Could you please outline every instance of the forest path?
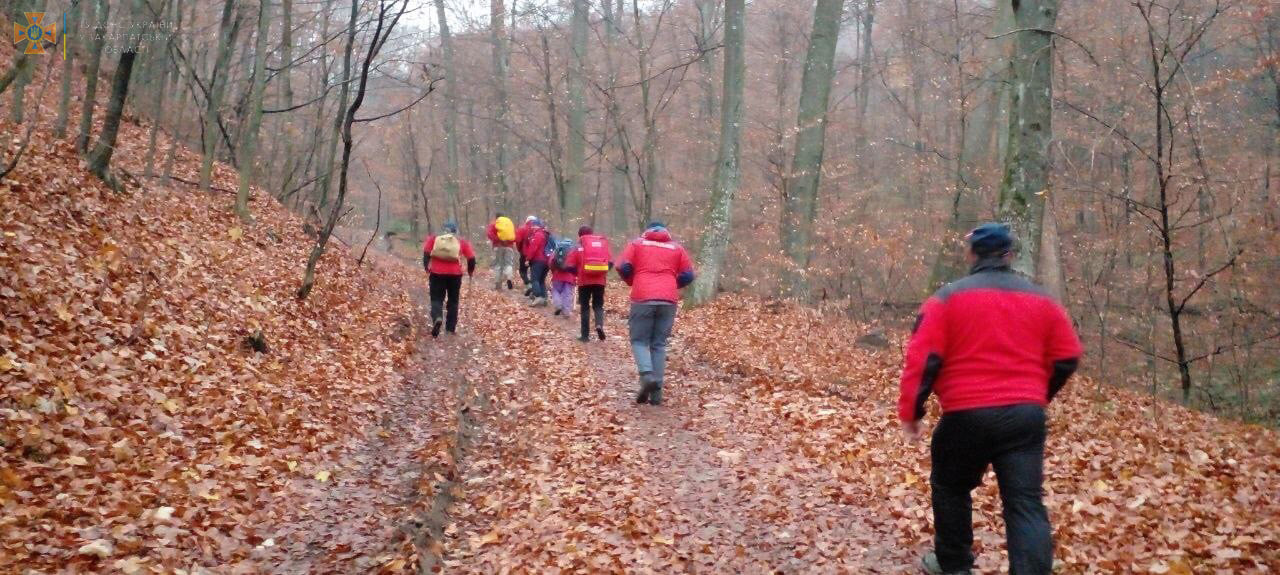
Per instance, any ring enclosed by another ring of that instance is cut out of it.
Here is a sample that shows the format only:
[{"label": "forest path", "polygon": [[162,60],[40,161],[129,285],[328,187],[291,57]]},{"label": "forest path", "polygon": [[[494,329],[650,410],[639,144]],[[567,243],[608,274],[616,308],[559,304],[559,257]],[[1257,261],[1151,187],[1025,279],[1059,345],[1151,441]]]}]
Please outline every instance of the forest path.
[{"label": "forest path", "polygon": [[425,530],[442,522],[442,517],[430,512],[435,494],[454,475],[451,448],[457,440],[459,420],[457,408],[462,369],[475,340],[467,336],[431,341],[426,286],[411,293],[414,304],[413,330],[404,329],[406,334],[419,334],[413,361],[393,377],[398,380],[379,408],[383,410],[379,423],[352,443],[334,466],[314,473],[328,472],[328,477],[315,475],[294,481],[280,497],[278,523],[256,527],[272,544],[258,546],[248,564],[253,572],[310,573],[398,572],[413,566],[409,558],[415,537],[421,542]]},{"label": "forest path", "polygon": [[470,309],[486,310],[467,319],[491,351],[487,362],[495,375],[492,410],[481,416],[481,434],[462,467],[464,490],[445,533],[443,566],[449,571],[500,572],[507,568],[545,572],[577,570],[624,572],[910,572],[916,551],[896,547],[892,517],[876,517],[869,509],[884,508],[871,490],[854,487],[796,446],[790,422],[776,420],[776,414],[755,408],[749,389],[733,377],[711,368],[676,337],[670,352],[665,404],[658,408],[633,402],[638,385],[626,335],[626,306],[621,291],[610,291],[607,341],[578,342],[578,317],[554,317],[549,308],[529,308],[515,291],[497,295],[478,280]]}]

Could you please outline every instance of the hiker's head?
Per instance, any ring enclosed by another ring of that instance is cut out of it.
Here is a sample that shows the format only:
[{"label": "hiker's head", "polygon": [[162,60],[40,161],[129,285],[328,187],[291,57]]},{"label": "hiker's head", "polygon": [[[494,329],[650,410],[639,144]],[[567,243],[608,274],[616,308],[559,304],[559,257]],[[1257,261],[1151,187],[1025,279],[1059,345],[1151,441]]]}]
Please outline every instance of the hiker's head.
[{"label": "hiker's head", "polygon": [[443,232],[450,234],[458,234],[458,227],[456,223],[457,222],[449,221],[443,225]]},{"label": "hiker's head", "polygon": [[999,258],[1008,259],[1012,257],[1015,242],[1015,238],[1010,228],[1007,224],[991,222],[983,224],[972,230],[966,237],[968,244],[967,256],[972,261],[983,259]]},{"label": "hiker's head", "polygon": [[540,228],[545,228],[544,223],[538,218],[534,216],[530,216],[530,219],[526,221],[532,226]]},{"label": "hiker's head", "polygon": [[666,230],[666,226],[665,223],[659,220],[653,220],[646,226],[645,231]]},{"label": "hiker's head", "polygon": [[578,230],[578,236],[580,237],[594,234],[593,233],[593,228],[588,225],[582,225]]},{"label": "hiker's head", "polygon": [[505,216],[504,212],[498,211],[497,213],[496,211],[495,219],[505,217]]},{"label": "hiker's head", "polygon": [[528,224],[538,221],[538,218],[534,215],[530,215],[526,217],[525,223]]}]

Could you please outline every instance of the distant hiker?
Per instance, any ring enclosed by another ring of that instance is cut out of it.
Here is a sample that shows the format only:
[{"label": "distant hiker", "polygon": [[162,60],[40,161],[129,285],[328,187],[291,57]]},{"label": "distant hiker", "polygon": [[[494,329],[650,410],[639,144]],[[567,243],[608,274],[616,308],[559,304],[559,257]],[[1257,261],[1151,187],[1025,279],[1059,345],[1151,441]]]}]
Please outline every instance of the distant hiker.
[{"label": "distant hiker", "polygon": [[589,307],[595,316],[596,334],[601,341],[607,337],[604,331],[604,297],[608,271],[613,268],[613,260],[608,239],[600,235],[595,235],[591,227],[584,225],[578,229],[579,240],[577,249],[570,254],[567,265],[570,270],[576,273],[577,278],[580,313],[581,334],[579,340],[584,342],[589,341],[590,318]]},{"label": "distant hiker", "polygon": [[[429,290],[431,306],[432,336],[438,338],[442,325],[449,334],[456,333],[459,303],[463,272],[462,261],[466,260],[466,275],[473,275],[476,265],[475,255],[471,245],[467,240],[459,237],[456,223],[448,222],[444,225],[442,234],[427,237],[423,249],[423,265],[429,276]],[[441,315],[447,299],[447,316]]]},{"label": "distant hiker", "polygon": [[497,213],[495,220],[488,226],[487,236],[494,251],[494,257],[495,289],[500,289],[504,282],[509,290],[514,288],[513,281],[516,262],[516,253],[515,248],[516,232],[513,222],[501,213]]},{"label": "distant hiker", "polygon": [[627,244],[619,260],[618,272],[625,283],[632,287],[630,296],[629,335],[641,386],[635,402],[659,405],[662,399],[667,341],[673,328],[680,295],[678,290],[694,281],[694,271],[690,257],[684,248],[674,241],[663,223],[659,221],[652,221],[641,237]]},{"label": "distant hiker", "polygon": [[568,267],[570,255],[576,252],[577,247],[572,240],[565,238],[559,238],[554,241],[550,261],[552,283],[551,290],[551,298],[554,305],[556,316],[571,317],[573,309],[573,298],[574,288],[577,282],[576,271]]},{"label": "distant hiker", "polygon": [[531,306],[544,306],[548,304],[548,295],[546,280],[549,271],[550,255],[548,249],[552,240],[550,232],[546,229],[541,220],[534,218],[529,224],[529,229],[524,239],[523,256],[529,263],[529,272],[531,288],[529,292]]},{"label": "distant hiker", "polygon": [[1010,269],[1015,239],[1006,225],[989,223],[974,229],[967,237],[971,275],[943,287],[923,303],[907,349],[901,381],[898,415],[907,440],[919,440],[928,395],[935,392],[944,413],[932,436],[930,480],[935,530],[935,550],[922,558],[923,569],[932,574],[969,574],[975,560],[972,552],[971,491],[980,484],[989,464],[995,468],[1002,503],[1011,573],[1019,575],[1049,574],[1052,568],[1053,544],[1049,519],[1042,501],[1042,476],[1046,429],[1045,408],[1076,370],[1082,349],[1066,311],[1043,290]]},{"label": "distant hiker", "polygon": [[525,287],[524,296],[529,297],[532,292],[532,287],[531,280],[529,276],[529,263],[524,254],[525,245],[533,222],[537,220],[536,216],[530,214],[521,226],[516,230],[515,237],[515,246],[519,259],[519,272],[522,282]]}]

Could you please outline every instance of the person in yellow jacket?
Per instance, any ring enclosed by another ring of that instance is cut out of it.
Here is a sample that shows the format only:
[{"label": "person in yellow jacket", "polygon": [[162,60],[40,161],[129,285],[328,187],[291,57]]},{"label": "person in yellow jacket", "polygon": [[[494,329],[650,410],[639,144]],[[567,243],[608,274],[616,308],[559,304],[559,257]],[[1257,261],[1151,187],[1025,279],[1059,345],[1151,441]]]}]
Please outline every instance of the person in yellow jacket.
[{"label": "person in yellow jacket", "polygon": [[502,213],[498,213],[495,219],[487,228],[487,236],[494,251],[494,260],[493,265],[495,276],[495,289],[501,290],[504,281],[508,290],[515,288],[513,283],[516,261],[516,232],[513,222]]}]

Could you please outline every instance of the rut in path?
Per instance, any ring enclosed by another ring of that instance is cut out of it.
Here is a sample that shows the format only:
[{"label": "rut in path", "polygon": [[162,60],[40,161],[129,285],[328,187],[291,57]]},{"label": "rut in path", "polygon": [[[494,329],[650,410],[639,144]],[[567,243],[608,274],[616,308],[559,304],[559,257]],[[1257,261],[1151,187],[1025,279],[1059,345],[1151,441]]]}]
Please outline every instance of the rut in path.
[{"label": "rut in path", "polygon": [[662,407],[636,406],[633,395],[637,386],[625,333],[625,306],[611,301],[607,342],[577,343],[578,320],[553,317],[549,311],[529,309],[515,299],[477,290],[477,304],[487,311],[469,320],[490,351],[486,360],[500,379],[494,383],[492,410],[480,415],[482,432],[463,467],[465,489],[446,530],[444,567],[452,571],[493,572],[509,568],[539,572],[577,569],[636,572],[825,572],[829,571],[908,572],[918,550],[897,547],[892,517],[876,517],[867,511],[875,494],[833,474],[796,447],[803,438],[770,412],[756,409],[749,388],[706,367],[676,338],[670,356],[666,402]]}]

